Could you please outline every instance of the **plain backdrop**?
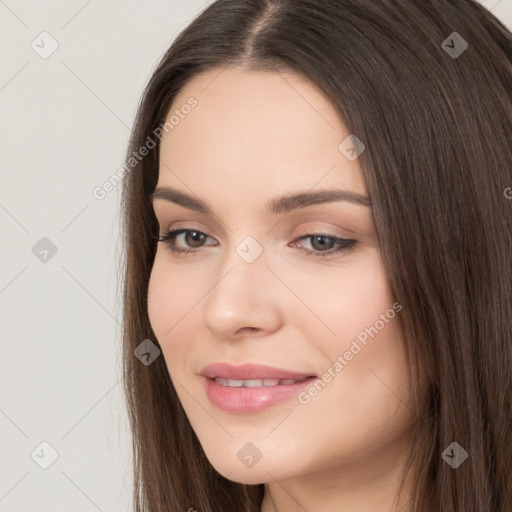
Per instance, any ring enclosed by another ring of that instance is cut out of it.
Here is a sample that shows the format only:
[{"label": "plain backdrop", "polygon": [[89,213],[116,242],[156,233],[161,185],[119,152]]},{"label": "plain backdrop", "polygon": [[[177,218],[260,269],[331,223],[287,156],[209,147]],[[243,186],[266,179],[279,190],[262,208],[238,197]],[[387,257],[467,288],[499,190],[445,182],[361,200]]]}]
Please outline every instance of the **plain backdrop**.
[{"label": "plain backdrop", "polygon": [[[2,242],[0,259],[0,512],[125,512],[130,510],[132,484],[130,439],[121,382],[120,304],[117,298],[120,186],[98,200],[92,193],[121,167],[135,113],[143,88],[158,61],[179,31],[207,6],[206,0],[80,0],[56,1],[0,0],[0,228]],[[512,0],[482,0],[483,4],[512,29]]]}]

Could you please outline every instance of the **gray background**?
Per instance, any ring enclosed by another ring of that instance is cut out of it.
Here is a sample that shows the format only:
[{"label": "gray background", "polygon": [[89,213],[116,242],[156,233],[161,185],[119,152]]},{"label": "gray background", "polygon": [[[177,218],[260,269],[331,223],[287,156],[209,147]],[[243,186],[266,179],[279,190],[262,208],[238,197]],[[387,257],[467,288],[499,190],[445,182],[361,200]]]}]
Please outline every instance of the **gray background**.
[{"label": "gray background", "polygon": [[[153,68],[179,30],[207,5],[205,0],[124,0],[80,0],[56,1],[0,0],[0,167],[2,175],[0,194],[0,225],[3,245],[0,254],[0,512],[37,511],[128,511],[131,498],[131,447],[121,382],[120,303],[117,293],[118,230],[120,186],[100,200],[92,195],[124,163],[124,154],[139,98]],[[483,0],[483,4],[512,29],[512,0]],[[52,464],[52,449],[59,455]],[[51,44],[59,46],[50,56]]]}]

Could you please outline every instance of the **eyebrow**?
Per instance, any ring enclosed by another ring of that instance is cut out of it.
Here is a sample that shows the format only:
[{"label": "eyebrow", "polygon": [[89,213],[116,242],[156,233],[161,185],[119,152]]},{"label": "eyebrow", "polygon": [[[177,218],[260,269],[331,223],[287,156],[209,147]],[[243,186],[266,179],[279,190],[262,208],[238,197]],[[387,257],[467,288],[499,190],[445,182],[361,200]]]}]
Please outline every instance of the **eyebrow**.
[{"label": "eyebrow", "polygon": [[[371,202],[368,197],[360,194],[339,189],[327,189],[314,192],[301,192],[272,199],[266,205],[266,211],[273,215],[285,213],[312,205],[340,201],[347,201],[356,204],[366,206],[370,206]],[[205,202],[186,193],[171,187],[166,186],[164,187],[159,187],[148,197],[151,204],[157,199],[162,199],[204,214],[213,214],[212,210]]]}]

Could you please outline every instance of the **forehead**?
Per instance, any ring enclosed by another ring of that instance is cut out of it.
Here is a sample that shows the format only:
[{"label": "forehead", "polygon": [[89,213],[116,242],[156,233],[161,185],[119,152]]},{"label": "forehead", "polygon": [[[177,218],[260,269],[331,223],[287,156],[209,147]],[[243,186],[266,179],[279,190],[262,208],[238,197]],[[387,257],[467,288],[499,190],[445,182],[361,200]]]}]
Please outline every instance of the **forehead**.
[{"label": "forehead", "polygon": [[[173,127],[161,139],[159,185],[190,185],[198,195],[230,190],[237,194],[244,190],[267,196],[296,189],[309,189],[319,183],[320,188],[336,186],[362,194],[367,194],[359,163],[347,159],[337,148],[349,133],[332,105],[316,86],[302,77],[289,73],[269,71],[250,71],[232,68],[218,68],[196,76],[184,86],[170,108],[166,120],[174,115]],[[194,108],[183,108],[192,98],[198,103]]]}]

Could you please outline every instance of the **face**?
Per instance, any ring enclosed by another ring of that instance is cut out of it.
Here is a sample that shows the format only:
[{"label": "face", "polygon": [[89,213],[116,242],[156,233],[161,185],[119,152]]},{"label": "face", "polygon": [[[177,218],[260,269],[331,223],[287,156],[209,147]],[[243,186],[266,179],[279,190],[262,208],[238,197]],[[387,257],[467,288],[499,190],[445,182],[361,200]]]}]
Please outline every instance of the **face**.
[{"label": "face", "polygon": [[[159,242],[149,284],[148,314],[178,396],[208,459],[218,472],[232,481],[258,483],[323,473],[354,475],[377,471],[379,464],[394,465],[411,425],[408,401],[408,371],[398,318],[402,307],[390,295],[380,253],[360,163],[346,154],[348,132],[331,105],[313,84],[292,74],[219,68],[196,77],[184,87],[167,114],[176,116],[171,128],[162,136],[157,190],[167,187],[180,193],[157,192],[153,204],[161,235],[178,230],[170,240]],[[301,200],[281,200],[298,194],[318,194]]]}]

